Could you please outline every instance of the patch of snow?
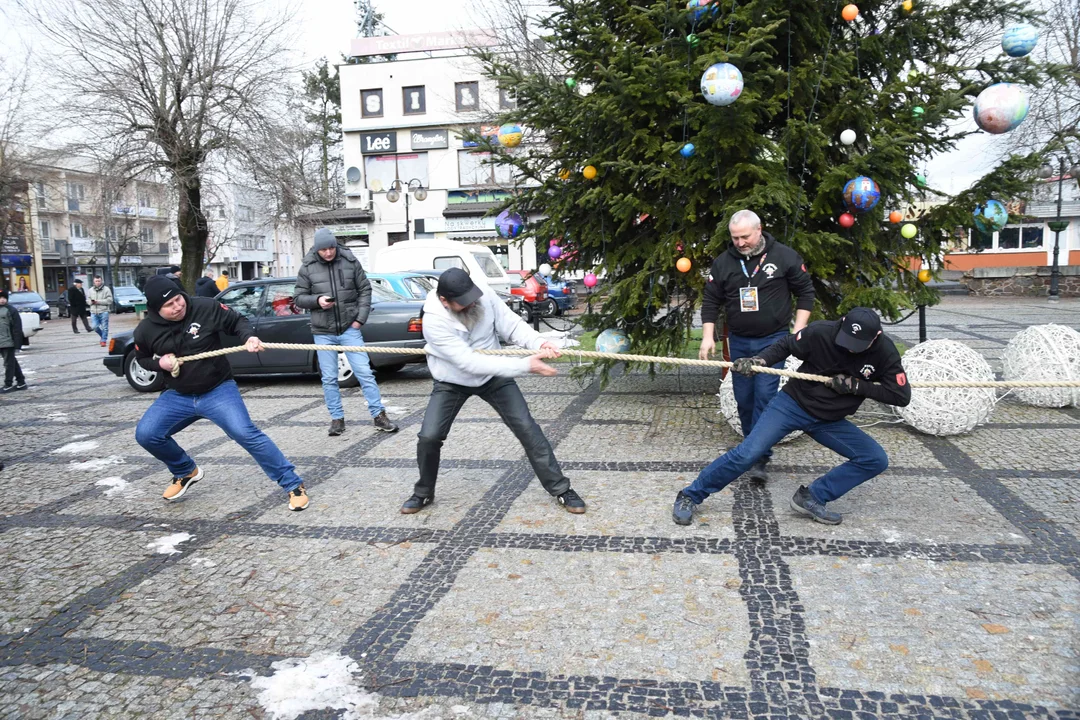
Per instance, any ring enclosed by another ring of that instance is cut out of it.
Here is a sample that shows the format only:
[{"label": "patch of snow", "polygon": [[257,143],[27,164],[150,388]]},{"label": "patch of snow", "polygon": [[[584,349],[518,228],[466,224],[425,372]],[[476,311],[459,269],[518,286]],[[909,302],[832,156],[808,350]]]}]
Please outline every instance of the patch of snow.
[{"label": "patch of snow", "polygon": [[78,442],[69,443],[59,448],[52,451],[53,454],[76,454],[86,452],[94,449],[98,447],[100,443],[96,441],[82,441]]},{"label": "patch of snow", "polygon": [[884,537],[884,541],[887,543],[895,543],[900,541],[900,536],[899,532],[893,529],[885,528],[881,530]]},{"label": "patch of snow", "polygon": [[[106,497],[121,494],[127,496],[131,494],[125,492],[128,487],[128,482],[120,477],[108,477],[97,481],[94,485],[101,486],[105,486],[108,488],[105,492]],[[132,494],[138,494],[137,492]]]},{"label": "patch of snow", "polygon": [[181,543],[190,540],[193,536],[188,533],[177,533],[159,538],[145,546],[156,553],[165,554],[175,554],[181,552],[176,546]]},{"label": "patch of snow", "polygon": [[71,461],[68,466],[70,471],[75,472],[96,472],[108,466],[116,464],[124,464],[125,462],[122,456],[116,455],[100,458],[96,458],[83,462]]},{"label": "patch of snow", "polygon": [[407,407],[391,406],[385,406],[386,412],[390,415],[404,415],[408,414],[409,410]]},{"label": "patch of snow", "polygon": [[195,557],[191,559],[191,565],[195,567],[208,568],[212,568],[218,566],[215,562],[208,558],[200,557]]},{"label": "patch of snow", "polygon": [[76,440],[90,436],[87,434],[77,434],[72,436],[71,435],[71,439]]}]

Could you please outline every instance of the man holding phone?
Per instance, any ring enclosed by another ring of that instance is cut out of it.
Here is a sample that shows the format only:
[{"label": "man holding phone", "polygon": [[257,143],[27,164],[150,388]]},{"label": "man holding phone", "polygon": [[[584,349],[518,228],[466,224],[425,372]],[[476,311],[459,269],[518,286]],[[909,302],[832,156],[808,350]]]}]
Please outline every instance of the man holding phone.
[{"label": "man holding phone", "polygon": [[[315,343],[321,345],[360,346],[364,344],[361,328],[368,319],[371,306],[371,285],[360,262],[347,248],[338,245],[336,236],[326,227],[316,230],[314,246],[305,256],[296,282],[294,302],[297,306],[311,311],[311,327]],[[386,432],[396,432],[399,427],[388,418],[366,353],[344,353],[361,385],[375,429]],[[338,351],[317,351],[325,400],[331,419],[329,436],[339,436],[345,431],[344,414],[338,380]]]}]

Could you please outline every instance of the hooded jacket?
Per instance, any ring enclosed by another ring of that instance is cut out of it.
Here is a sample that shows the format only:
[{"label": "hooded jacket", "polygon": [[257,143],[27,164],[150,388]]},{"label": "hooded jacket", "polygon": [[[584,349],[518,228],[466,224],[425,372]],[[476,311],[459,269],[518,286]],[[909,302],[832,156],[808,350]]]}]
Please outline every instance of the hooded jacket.
[{"label": "hooded jacket", "polygon": [[[235,336],[245,343],[253,334],[252,327],[245,317],[212,299],[190,296],[180,290],[168,279],[162,276],[154,276],[147,281],[145,289],[148,300],[147,317],[139,323],[134,332],[135,356],[140,366],[154,372],[163,372],[158,362],[160,357],[170,353],[180,357],[223,348],[222,335]],[[204,394],[233,377],[227,355],[181,365],[178,378],[165,373],[166,386],[181,394],[190,395]],[[183,295],[187,302],[187,312],[181,321],[168,321],[159,314],[162,292],[172,298],[177,294]]]},{"label": "hooded jacket", "polygon": [[[702,323],[716,323],[721,309],[724,309],[729,331],[733,334],[748,337],[763,337],[789,329],[792,318],[792,293],[796,296],[796,309],[813,311],[815,295],[812,280],[801,257],[795,250],[777,241],[768,233],[762,233],[766,244],[761,254],[745,259],[733,244],[713,262],[704,291],[701,312]],[[751,312],[742,312],[740,290],[749,286],[757,288],[759,310]]]},{"label": "hooded jacket", "polygon": [[473,349],[500,349],[501,341],[531,350],[538,350],[545,340],[517,315],[485,284],[477,284],[484,292],[478,302],[485,313],[471,331],[444,307],[435,291],[429,292],[423,306],[423,333],[426,343],[428,368],[434,380],[472,387],[479,387],[495,376],[511,377],[529,374],[529,359],[477,354]]},{"label": "hooded jacket", "polygon": [[[322,259],[314,248],[305,255],[297,278],[294,301],[297,306],[311,311],[311,327],[313,334],[341,335],[355,320],[362,325],[367,322],[371,306],[371,285],[361,264],[351,251],[339,244],[334,259],[328,263]],[[335,297],[335,304],[328,309],[321,308],[318,301],[321,296]]]},{"label": "hooded jacket", "polygon": [[196,285],[196,295],[200,297],[205,297],[214,298],[220,291],[216,283],[214,280],[204,275],[197,280]]},{"label": "hooded jacket", "polygon": [[91,314],[97,314],[106,313],[110,312],[113,301],[113,294],[110,286],[103,284],[99,289],[91,285],[87,293],[87,298],[90,302],[89,307]]},{"label": "hooded jacket", "polygon": [[24,335],[21,318],[18,311],[9,304],[4,304],[0,309],[0,323],[4,323],[0,330],[0,349],[13,348],[18,349],[29,344]]}]

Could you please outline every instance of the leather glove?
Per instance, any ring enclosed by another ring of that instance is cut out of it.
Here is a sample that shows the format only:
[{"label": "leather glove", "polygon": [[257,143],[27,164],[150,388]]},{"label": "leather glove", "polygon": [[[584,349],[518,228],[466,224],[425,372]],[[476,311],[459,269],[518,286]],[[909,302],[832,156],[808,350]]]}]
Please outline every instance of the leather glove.
[{"label": "leather glove", "polygon": [[755,373],[751,368],[755,366],[765,367],[766,363],[762,357],[747,357],[739,358],[733,361],[732,368],[736,373],[747,376],[751,376]]},{"label": "leather glove", "polygon": [[848,395],[856,395],[859,387],[859,381],[855,378],[845,375],[837,375],[832,377],[827,386],[839,394]]}]

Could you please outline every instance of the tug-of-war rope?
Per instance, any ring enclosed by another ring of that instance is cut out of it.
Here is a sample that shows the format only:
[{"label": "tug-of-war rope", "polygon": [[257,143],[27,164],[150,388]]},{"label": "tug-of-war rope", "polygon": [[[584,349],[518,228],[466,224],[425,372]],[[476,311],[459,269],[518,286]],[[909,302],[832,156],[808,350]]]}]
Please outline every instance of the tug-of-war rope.
[{"label": "tug-of-war rope", "polygon": [[[547,358],[552,359],[610,360],[622,362],[652,363],[666,365],[730,368],[734,364],[727,361],[664,357],[567,349],[559,349],[560,358]],[[1080,380],[980,380],[976,381],[933,381],[911,382],[911,388],[1037,388],[1080,387]],[[378,346],[346,346],[290,343],[261,343],[264,350],[297,350],[424,355],[428,354],[427,348],[413,348]],[[181,364],[246,351],[242,345],[176,358],[171,374],[178,377]],[[776,375],[784,377],[826,383],[831,381],[832,377],[769,367],[753,366],[754,372]],[[535,355],[540,351],[515,348],[497,349],[473,349],[477,353],[488,355],[525,357]]]}]

